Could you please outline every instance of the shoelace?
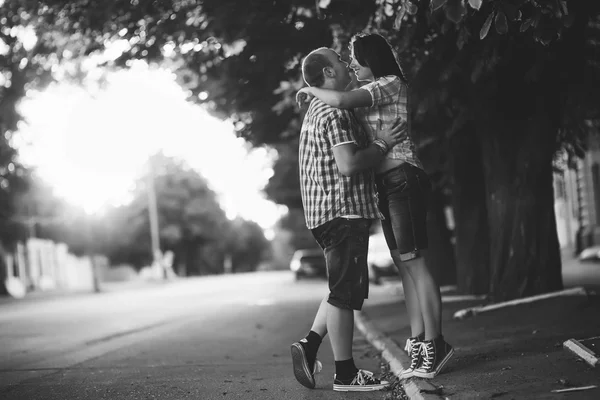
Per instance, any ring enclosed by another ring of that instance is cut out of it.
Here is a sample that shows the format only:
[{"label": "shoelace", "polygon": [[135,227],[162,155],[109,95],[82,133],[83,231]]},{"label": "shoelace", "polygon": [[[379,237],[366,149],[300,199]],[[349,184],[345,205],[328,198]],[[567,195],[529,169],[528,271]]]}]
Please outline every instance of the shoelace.
[{"label": "shoelace", "polygon": [[415,343],[417,343],[417,340],[413,338],[409,338],[406,340],[406,344],[404,350],[408,353],[412,353],[412,349]]},{"label": "shoelace", "polygon": [[351,385],[364,385],[377,383],[373,377],[373,373],[369,371],[363,370],[358,370],[357,374],[351,383]]},{"label": "shoelace", "polygon": [[434,350],[433,343],[431,342],[426,342],[422,343],[422,349],[423,357],[422,366],[424,369],[428,369],[432,366],[434,359]]},{"label": "shoelace", "polygon": [[423,343],[421,342],[417,342],[413,344],[413,345],[411,353],[411,363],[409,369],[413,370],[417,368],[420,359],[421,349],[423,345]]}]

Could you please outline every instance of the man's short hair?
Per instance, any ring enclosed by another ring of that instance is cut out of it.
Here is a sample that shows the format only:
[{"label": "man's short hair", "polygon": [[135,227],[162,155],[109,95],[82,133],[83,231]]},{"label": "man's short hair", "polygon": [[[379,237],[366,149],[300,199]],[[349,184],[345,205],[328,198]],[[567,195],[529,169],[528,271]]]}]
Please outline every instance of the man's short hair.
[{"label": "man's short hair", "polygon": [[320,53],[321,50],[325,50],[328,48],[322,47],[323,48],[316,49],[309,53],[304,59],[302,63],[302,72],[305,83],[309,86],[319,87],[323,85],[325,80],[323,73],[324,68],[333,66],[329,59],[324,55]]}]

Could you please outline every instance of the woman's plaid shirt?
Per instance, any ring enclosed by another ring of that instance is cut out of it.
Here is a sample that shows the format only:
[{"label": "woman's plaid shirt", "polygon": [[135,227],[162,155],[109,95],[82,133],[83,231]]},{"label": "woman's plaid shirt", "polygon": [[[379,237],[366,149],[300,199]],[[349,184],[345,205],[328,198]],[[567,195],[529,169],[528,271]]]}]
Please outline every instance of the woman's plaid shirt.
[{"label": "woman's plaid shirt", "polygon": [[385,76],[367,84],[360,88],[366,90],[371,94],[372,102],[371,107],[363,107],[355,109],[356,116],[371,139],[377,138],[377,131],[378,121],[382,120],[382,128],[391,128],[399,118],[409,123],[409,133],[405,139],[392,148],[386,155],[387,158],[403,160],[419,168],[423,169],[423,165],[418,158],[415,145],[411,137],[410,127],[410,122],[408,118],[408,86],[395,76]]},{"label": "woman's plaid shirt", "polygon": [[368,137],[360,127],[351,112],[331,107],[315,98],[310,104],[303,122],[300,136],[299,157],[301,192],[307,228],[313,229],[337,217],[355,215],[368,219],[381,218],[377,205],[373,171],[369,170],[347,177],[339,172],[333,153],[333,147],[354,142],[360,149],[369,146]]}]

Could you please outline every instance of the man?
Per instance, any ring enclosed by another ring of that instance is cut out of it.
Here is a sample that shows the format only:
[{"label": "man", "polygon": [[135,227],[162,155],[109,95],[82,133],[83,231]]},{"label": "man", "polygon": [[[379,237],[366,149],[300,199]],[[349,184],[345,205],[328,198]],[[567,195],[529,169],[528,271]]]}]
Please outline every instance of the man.
[{"label": "man", "polygon": [[[321,303],[309,334],[291,347],[295,378],[303,385],[309,388],[315,388],[314,374],[321,364],[316,360],[317,351],[323,337],[329,332],[335,363],[335,372],[333,390],[338,391],[360,391],[381,390],[389,383],[375,378],[371,372],[359,369],[355,366],[352,354],[352,346],[354,323],[354,310],[360,310],[368,292],[367,252],[371,220],[382,217],[378,210],[372,168],[380,162],[389,148],[398,143],[406,130],[405,125],[399,125],[387,131],[379,131],[378,138],[371,143],[356,121],[351,111],[333,108],[315,98],[311,102],[304,118],[301,131],[299,153],[301,192],[307,226],[324,251],[328,272],[329,293]],[[307,55],[302,64],[303,78],[308,85],[337,90],[345,90],[351,82],[348,66],[335,51],[321,47]]]}]

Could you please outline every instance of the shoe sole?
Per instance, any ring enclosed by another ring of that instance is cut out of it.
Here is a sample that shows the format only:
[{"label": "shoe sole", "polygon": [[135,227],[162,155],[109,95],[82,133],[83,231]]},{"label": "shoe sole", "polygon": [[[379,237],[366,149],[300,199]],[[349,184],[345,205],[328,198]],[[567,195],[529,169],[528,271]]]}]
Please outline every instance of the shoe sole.
[{"label": "shoe sole", "polygon": [[314,376],[310,372],[304,349],[300,343],[297,342],[291,345],[291,354],[293,363],[293,367],[294,375],[298,382],[304,386],[310,389],[315,389],[315,383]]},{"label": "shoe sole", "polygon": [[360,392],[375,391],[379,391],[384,389],[390,384],[373,385],[369,386],[351,385],[339,385],[333,384],[333,391],[352,392]]},{"label": "shoe sole", "polygon": [[399,378],[400,379],[407,379],[414,376],[414,370],[409,370],[411,371],[408,371],[400,373]]},{"label": "shoe sole", "polygon": [[432,372],[428,373],[422,372],[415,370],[413,374],[414,376],[422,378],[431,379],[441,372],[443,368],[450,359],[454,354],[454,349],[451,349],[451,350],[446,356],[440,363],[437,368],[437,369]]}]

